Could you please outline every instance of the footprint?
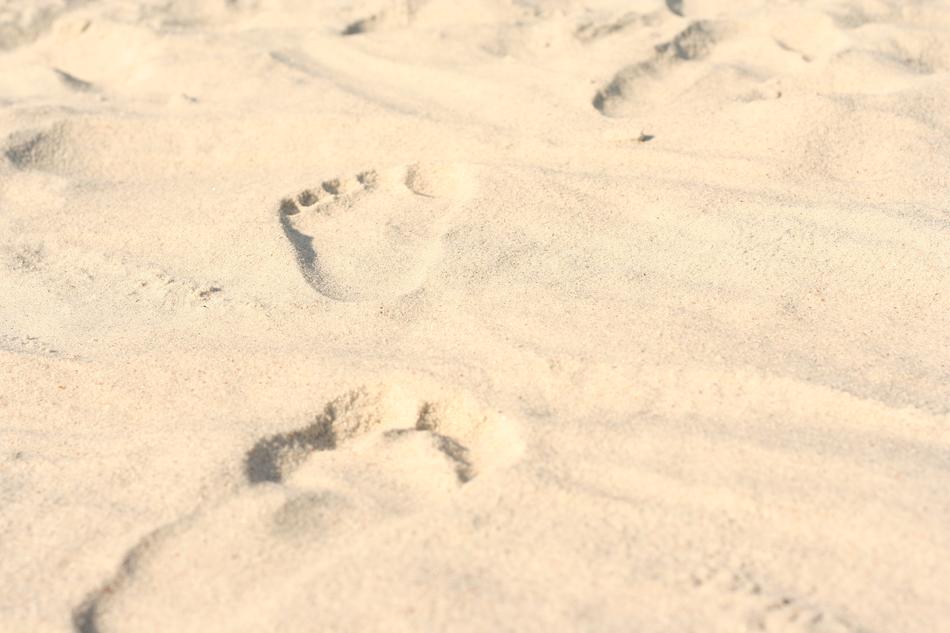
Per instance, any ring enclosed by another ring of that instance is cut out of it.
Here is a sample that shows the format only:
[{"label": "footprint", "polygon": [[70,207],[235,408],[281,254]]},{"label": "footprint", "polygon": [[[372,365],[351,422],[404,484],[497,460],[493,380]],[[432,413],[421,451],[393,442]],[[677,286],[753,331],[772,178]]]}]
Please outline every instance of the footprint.
[{"label": "footprint", "polygon": [[307,282],[322,295],[340,301],[361,301],[392,298],[409,294],[423,285],[432,267],[441,256],[442,239],[449,227],[452,212],[469,192],[467,173],[458,165],[415,164],[381,171],[368,171],[351,178],[329,180],[282,201],[279,209],[281,226],[295,249],[299,266]]},{"label": "footprint", "polygon": [[17,354],[24,354],[57,358],[66,358],[79,360],[78,357],[62,352],[53,345],[44,341],[40,338],[36,336],[26,335],[20,335],[8,333],[0,333],[0,351]]},{"label": "footprint", "polygon": [[[11,243],[0,242],[0,272],[17,276],[11,278],[19,287],[39,290],[52,299],[72,296],[77,292],[97,297],[99,301],[119,303],[125,310],[139,305],[146,310],[173,311],[204,309],[215,304],[230,303],[229,293],[218,283],[208,280],[196,279],[120,253],[99,252],[76,247],[65,247],[60,244],[49,246],[42,242],[15,241]],[[45,178],[39,183],[50,182]],[[65,260],[70,265],[61,265]]]},{"label": "footprint", "polygon": [[347,36],[358,35],[381,30],[395,29],[408,26],[412,21],[417,11],[425,4],[425,0],[390,0],[387,6],[369,16],[350,23],[342,31],[342,35]]},{"label": "footprint", "polygon": [[842,617],[795,595],[772,589],[742,570],[718,569],[702,569],[691,575],[691,584],[704,600],[712,600],[728,619],[727,629],[731,631],[758,631],[778,633],[866,633],[864,629],[847,621]]},{"label": "footprint", "polygon": [[521,443],[508,424],[496,416],[488,414],[463,399],[424,400],[394,385],[374,388],[360,387],[330,401],[309,425],[300,429],[263,438],[248,452],[244,470],[251,483],[286,481],[318,452],[330,451],[373,435],[377,436],[374,445],[390,448],[394,445],[419,445],[441,464],[445,473],[451,472],[459,484],[466,483],[476,476],[481,466],[513,462],[521,452]]},{"label": "footprint", "polygon": [[65,125],[59,122],[48,129],[40,131],[21,131],[15,132],[8,137],[3,150],[3,154],[7,161],[14,167],[21,170],[36,169],[46,171],[56,171],[65,148]]},{"label": "footprint", "polygon": [[695,79],[683,71],[686,63],[701,60],[708,56],[716,45],[724,36],[728,28],[724,23],[708,20],[699,20],[692,23],[671,40],[655,47],[654,55],[649,59],[621,69],[606,86],[597,92],[591,104],[606,116],[625,116],[644,106],[657,105],[663,93],[677,94]]},{"label": "footprint", "polygon": [[55,2],[47,0],[39,0],[34,2],[12,3],[4,3],[0,8],[0,51],[12,50],[32,43],[50,31],[58,18],[79,3],[71,2]]},{"label": "footprint", "polygon": [[[152,532],[128,552],[115,574],[75,610],[72,620],[78,633],[104,633],[129,629],[179,631],[256,631],[272,629],[287,605],[306,603],[318,614],[324,614],[335,598],[324,598],[325,589],[343,582],[333,560],[360,542],[359,533],[372,530],[411,529],[413,524],[399,522],[425,512],[451,512],[450,499],[473,481],[516,463],[524,449],[520,433],[512,420],[478,405],[464,394],[448,393],[436,386],[411,388],[401,384],[388,383],[374,386],[360,386],[329,401],[307,426],[260,439],[244,457],[244,472],[251,485]],[[327,623],[314,620],[310,629],[333,628]]]},{"label": "footprint", "polygon": [[575,38],[586,45],[604,38],[621,32],[635,26],[652,26],[657,19],[655,14],[643,14],[635,12],[626,12],[614,19],[602,22],[586,20],[577,27],[574,32]]}]

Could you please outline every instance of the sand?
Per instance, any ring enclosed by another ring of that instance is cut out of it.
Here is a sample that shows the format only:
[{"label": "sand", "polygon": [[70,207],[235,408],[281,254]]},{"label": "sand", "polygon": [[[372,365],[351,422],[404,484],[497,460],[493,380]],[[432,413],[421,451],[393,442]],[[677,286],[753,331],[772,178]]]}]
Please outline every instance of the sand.
[{"label": "sand", "polygon": [[103,1],[4,0],[0,12],[0,630],[7,633],[408,631],[930,633],[950,628],[950,2],[878,0],[725,1],[439,0],[243,0]]}]

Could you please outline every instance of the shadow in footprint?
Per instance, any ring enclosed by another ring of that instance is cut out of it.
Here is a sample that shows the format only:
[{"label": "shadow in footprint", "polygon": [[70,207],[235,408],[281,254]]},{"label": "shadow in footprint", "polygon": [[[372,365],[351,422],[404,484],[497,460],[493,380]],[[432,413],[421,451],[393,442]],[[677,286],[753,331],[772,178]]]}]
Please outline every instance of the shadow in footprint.
[{"label": "shadow in footprint", "polygon": [[71,620],[75,633],[102,633],[102,627],[100,623],[102,616],[102,603],[117,592],[134,574],[143,557],[156,540],[174,528],[175,522],[155,529],[140,540],[123,558],[115,575],[88,595],[73,611]]},{"label": "shadow in footprint", "polygon": [[[470,460],[469,451],[466,447],[454,438],[433,432],[429,432],[434,442],[434,448],[444,454],[454,465],[459,484],[464,484],[470,481],[475,475],[474,466]],[[418,433],[422,430],[418,427],[414,429],[400,429],[388,431],[383,435],[388,439],[403,437],[413,433]]]},{"label": "shadow in footprint", "polygon": [[288,218],[298,212],[296,205],[290,199],[284,199],[281,204],[279,212],[281,227],[285,235],[294,247],[297,263],[302,275],[306,278],[314,270],[319,269],[317,255],[313,245],[313,238],[296,231]]},{"label": "shadow in footprint", "polygon": [[287,433],[280,433],[260,439],[248,453],[245,462],[245,473],[250,483],[281,482],[287,470],[312,452],[320,450],[329,450],[336,447],[337,441],[333,427],[335,412],[330,405],[319,415],[312,424],[302,429]]},{"label": "shadow in footprint", "polygon": [[90,603],[82,606],[74,613],[72,620],[76,633],[100,633],[96,623],[96,603],[91,601]]}]

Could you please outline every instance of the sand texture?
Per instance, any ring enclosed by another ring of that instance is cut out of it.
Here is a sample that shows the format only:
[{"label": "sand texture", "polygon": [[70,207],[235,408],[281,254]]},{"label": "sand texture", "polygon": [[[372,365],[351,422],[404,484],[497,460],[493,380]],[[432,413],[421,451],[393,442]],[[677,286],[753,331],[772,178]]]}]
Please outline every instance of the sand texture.
[{"label": "sand texture", "polygon": [[0,633],[285,633],[340,632],[939,633],[950,630],[950,8],[948,0],[349,0],[0,0]]}]

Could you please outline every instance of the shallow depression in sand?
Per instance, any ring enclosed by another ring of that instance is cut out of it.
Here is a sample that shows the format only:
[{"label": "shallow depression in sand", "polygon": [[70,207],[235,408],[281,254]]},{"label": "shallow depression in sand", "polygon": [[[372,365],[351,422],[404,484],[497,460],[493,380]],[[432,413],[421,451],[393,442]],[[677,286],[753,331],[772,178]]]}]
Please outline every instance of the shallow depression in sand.
[{"label": "shallow depression in sand", "polygon": [[[246,454],[244,467],[249,487],[233,496],[218,501],[148,535],[127,556],[116,575],[76,610],[75,622],[82,633],[120,631],[128,621],[165,630],[199,631],[222,626],[231,631],[251,631],[268,618],[268,607],[253,604],[254,596],[280,582],[291,596],[321,581],[318,562],[357,533],[384,529],[387,524],[420,513],[450,511],[450,498],[483,475],[499,475],[519,460],[524,449],[519,426],[501,414],[481,407],[467,395],[439,389],[425,392],[391,383],[358,387],[330,400],[308,425],[262,437]],[[181,551],[194,552],[183,560]],[[485,485],[499,485],[497,477]],[[311,580],[298,586],[304,576]]]},{"label": "shallow depression in sand", "polygon": [[297,262],[306,281],[322,296],[339,301],[364,301],[402,296],[419,289],[440,258],[442,237],[450,227],[453,213],[471,191],[471,179],[465,167],[457,164],[414,164],[383,170],[370,170],[351,177],[330,179],[282,200],[279,206],[280,225],[294,249]]}]

